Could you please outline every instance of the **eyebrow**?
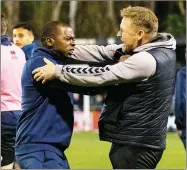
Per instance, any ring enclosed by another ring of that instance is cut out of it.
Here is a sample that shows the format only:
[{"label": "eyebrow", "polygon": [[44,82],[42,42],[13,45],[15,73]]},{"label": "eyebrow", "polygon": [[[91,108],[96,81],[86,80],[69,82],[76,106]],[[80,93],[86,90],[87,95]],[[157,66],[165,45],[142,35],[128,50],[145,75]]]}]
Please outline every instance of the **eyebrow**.
[{"label": "eyebrow", "polygon": [[75,38],[75,36],[67,36],[64,38]]}]

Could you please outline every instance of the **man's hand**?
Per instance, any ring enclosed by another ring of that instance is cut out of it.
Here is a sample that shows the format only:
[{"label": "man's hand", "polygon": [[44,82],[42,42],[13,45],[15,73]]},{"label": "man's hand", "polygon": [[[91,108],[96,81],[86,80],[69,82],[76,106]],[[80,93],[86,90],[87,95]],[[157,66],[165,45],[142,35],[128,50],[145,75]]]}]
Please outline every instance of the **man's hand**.
[{"label": "man's hand", "polygon": [[34,79],[37,81],[42,81],[42,84],[46,83],[46,82],[55,78],[55,64],[48,60],[49,59],[44,58],[44,62],[47,64],[45,66],[37,68],[38,69],[33,70],[32,74],[34,74]]}]

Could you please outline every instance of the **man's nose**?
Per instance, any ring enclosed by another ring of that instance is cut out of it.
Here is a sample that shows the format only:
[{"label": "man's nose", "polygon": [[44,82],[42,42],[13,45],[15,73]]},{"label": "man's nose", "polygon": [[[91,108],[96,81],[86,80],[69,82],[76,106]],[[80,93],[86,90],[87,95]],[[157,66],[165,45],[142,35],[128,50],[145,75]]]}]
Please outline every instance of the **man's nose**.
[{"label": "man's nose", "polygon": [[20,40],[19,39],[18,37],[14,37],[13,40],[14,43],[16,43]]},{"label": "man's nose", "polygon": [[72,40],[71,43],[72,46],[75,46],[76,45],[75,40]]}]

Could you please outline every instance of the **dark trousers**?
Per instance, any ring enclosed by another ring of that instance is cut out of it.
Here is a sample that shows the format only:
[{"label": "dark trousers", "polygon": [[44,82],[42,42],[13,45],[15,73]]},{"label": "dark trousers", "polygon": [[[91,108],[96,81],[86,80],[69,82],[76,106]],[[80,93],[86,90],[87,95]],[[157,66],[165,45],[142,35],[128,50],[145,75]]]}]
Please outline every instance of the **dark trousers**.
[{"label": "dark trousers", "polygon": [[1,155],[2,157],[1,166],[4,166],[14,162],[15,160],[15,153],[14,149],[16,133],[16,129],[20,113],[22,112],[20,111],[4,111],[2,112],[1,113]]},{"label": "dark trousers", "polygon": [[111,147],[111,149],[109,155],[111,163],[112,163],[113,169],[155,169],[162,156],[163,152],[164,151],[159,151],[148,149],[142,148],[135,146],[128,146],[120,144],[113,143]]},{"label": "dark trousers", "polygon": [[16,160],[18,163],[21,169],[70,169],[68,162],[64,153],[63,156],[61,156],[53,152],[44,150],[45,151],[40,151],[24,154],[20,155],[16,155]]}]

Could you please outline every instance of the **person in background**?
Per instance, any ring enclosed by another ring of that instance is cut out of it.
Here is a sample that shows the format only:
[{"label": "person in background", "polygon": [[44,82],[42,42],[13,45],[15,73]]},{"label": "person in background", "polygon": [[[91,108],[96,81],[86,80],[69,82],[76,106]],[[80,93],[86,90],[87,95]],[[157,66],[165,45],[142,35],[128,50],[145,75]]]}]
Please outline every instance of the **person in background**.
[{"label": "person in background", "polygon": [[37,38],[37,37],[33,27],[31,23],[27,22],[23,22],[15,25],[13,29],[13,43],[21,48],[24,52],[27,60],[31,57],[35,47],[40,46],[41,46],[41,42],[35,38]]},{"label": "person in background", "polygon": [[34,32],[32,26],[25,22],[21,23],[19,23],[13,27],[13,43],[21,48],[22,48],[26,45],[31,44],[34,40]]},{"label": "person in background", "polygon": [[183,143],[186,150],[186,66],[184,67],[182,67],[177,74],[177,76],[175,86],[174,104],[175,116],[175,123],[177,128],[177,132]]},{"label": "person in background", "polygon": [[11,42],[6,34],[8,26],[8,22],[5,15],[1,13],[1,163],[2,169],[11,169],[13,168],[13,164],[15,160],[15,153],[14,149],[16,133],[16,128],[18,123],[18,119],[20,115],[21,111],[21,76],[24,65],[26,61],[25,58],[24,52],[17,46],[12,43]]},{"label": "person in background", "polygon": [[83,109],[83,95],[75,93],[73,94],[74,104],[74,110],[77,111],[82,111]]},{"label": "person in background", "polygon": [[91,104],[90,109],[93,111],[101,111],[103,104],[104,99],[104,95],[102,94],[98,94],[95,96],[91,96],[90,99],[90,106]]}]

